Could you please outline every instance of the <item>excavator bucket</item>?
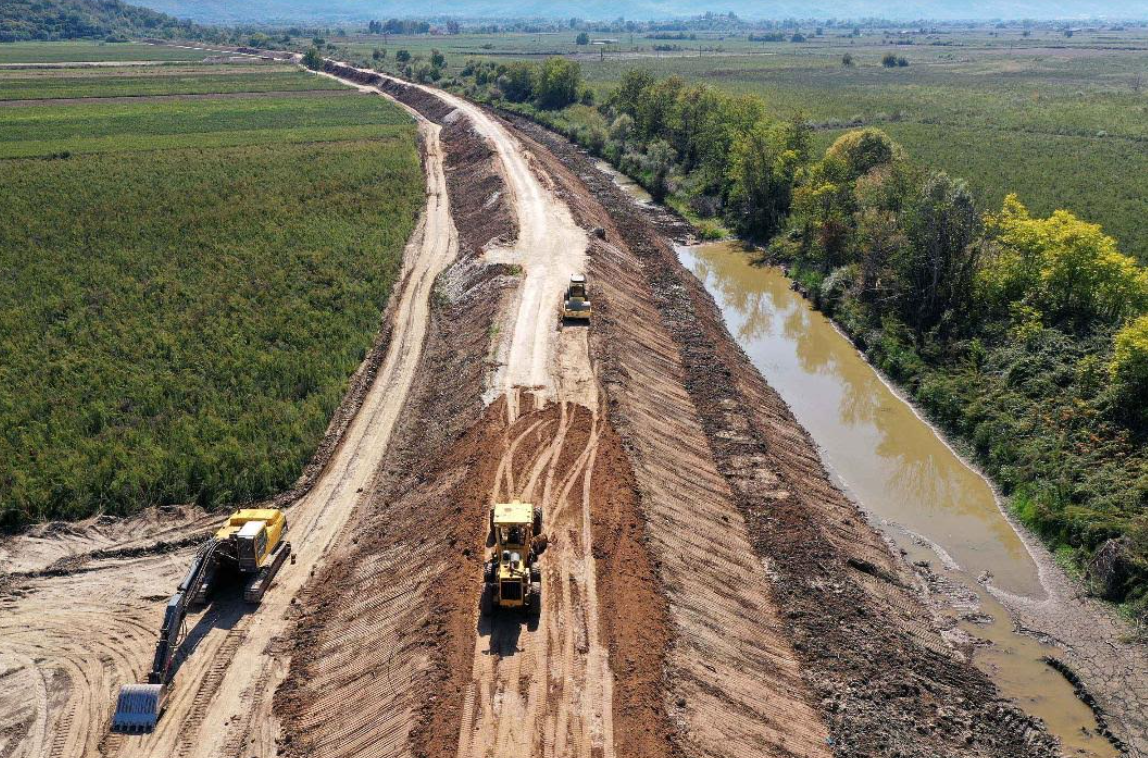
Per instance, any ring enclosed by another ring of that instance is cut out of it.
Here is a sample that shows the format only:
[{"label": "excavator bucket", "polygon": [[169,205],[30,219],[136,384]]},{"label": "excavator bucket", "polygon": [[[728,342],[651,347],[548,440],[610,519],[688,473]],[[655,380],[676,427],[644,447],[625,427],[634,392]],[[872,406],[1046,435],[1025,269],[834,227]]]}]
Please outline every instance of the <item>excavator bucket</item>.
[{"label": "excavator bucket", "polygon": [[135,685],[125,685],[121,687],[112,724],[112,732],[149,732],[154,729],[158,721],[162,705],[163,685],[155,684],[139,684]]}]

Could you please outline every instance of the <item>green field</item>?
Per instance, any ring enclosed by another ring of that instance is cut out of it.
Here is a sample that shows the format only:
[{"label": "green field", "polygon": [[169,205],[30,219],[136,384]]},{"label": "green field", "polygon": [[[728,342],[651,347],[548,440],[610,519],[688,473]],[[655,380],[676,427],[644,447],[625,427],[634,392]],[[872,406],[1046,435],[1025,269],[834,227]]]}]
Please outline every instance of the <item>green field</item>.
[{"label": "green field", "polygon": [[317,78],[288,65],[275,65],[260,70],[254,67],[237,67],[237,73],[215,67],[208,69],[177,66],[163,66],[143,71],[139,68],[114,68],[101,71],[69,69],[64,76],[61,72],[0,71],[0,100],[68,98],[131,97],[193,94],[283,92],[318,90],[348,90],[332,80]]},{"label": "green field", "polygon": [[255,144],[330,141],[394,135],[396,126],[405,126],[409,119],[397,109],[380,107],[378,98],[348,96],[316,94],[304,96],[206,100],[167,100],[156,102],[98,102],[6,108],[2,114],[4,128],[0,133],[0,158],[54,155],[62,153],[90,153]]},{"label": "green field", "polygon": [[384,100],[331,93],[278,98],[61,104],[0,109],[3,155],[54,155],[0,161],[0,322],[0,522],[8,528],[47,518],[76,518],[95,512],[129,513],[147,505],[188,502],[221,505],[267,496],[292,484],[319,441],[350,377],[372,344],[386,300],[400,268],[402,249],[423,204],[423,182],[413,123]]},{"label": "green field", "polygon": [[[985,209],[998,208],[1005,195],[1015,191],[1032,210],[1044,214],[1064,207],[1098,223],[1119,240],[1124,251],[1148,262],[1148,200],[1144,177],[1148,175],[1148,34],[1141,30],[1078,33],[1070,38],[1051,30],[996,29],[983,27],[957,33],[913,34],[870,32],[859,38],[830,35],[815,38],[807,27],[808,42],[750,43],[746,34],[735,37],[698,33],[695,40],[659,40],[620,34],[612,44],[587,48],[574,45],[575,34],[458,35],[453,37],[358,37],[329,40],[348,53],[394,71],[398,49],[427,57],[433,47],[447,55],[446,77],[455,75],[467,59],[534,59],[547,54],[573,55],[580,61],[584,77],[601,100],[628,69],[642,68],[662,77],[676,75],[732,93],[760,95],[777,118],[800,112],[822,129],[825,144],[851,124],[878,125],[901,141],[914,159],[970,181]],[[879,62],[888,51],[907,58],[908,67],[887,69]],[[382,62],[369,58],[376,47],[388,51]],[[652,47],[667,44],[681,49],[659,52]],[[852,55],[854,66],[843,66],[843,55]]]},{"label": "green field", "polygon": [[90,41],[68,41],[64,42],[16,42],[0,44],[0,64],[88,62],[157,61],[198,61],[219,54],[210,50],[180,48],[138,43],[109,43]]}]

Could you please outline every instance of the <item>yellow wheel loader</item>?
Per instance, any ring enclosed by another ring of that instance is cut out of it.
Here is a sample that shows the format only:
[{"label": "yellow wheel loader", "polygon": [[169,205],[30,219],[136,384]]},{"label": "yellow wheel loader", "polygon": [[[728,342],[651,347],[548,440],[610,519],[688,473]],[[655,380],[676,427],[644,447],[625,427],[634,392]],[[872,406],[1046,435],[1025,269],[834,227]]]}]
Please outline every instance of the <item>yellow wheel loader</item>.
[{"label": "yellow wheel loader", "polygon": [[541,570],[538,564],[538,552],[535,547],[537,537],[542,533],[542,514],[540,508],[516,500],[510,503],[495,504],[491,511],[491,526],[495,537],[491,557],[484,565],[484,577],[480,608],[484,616],[500,610],[521,609],[535,615],[540,614],[542,599]]},{"label": "yellow wheel loader", "polygon": [[567,288],[563,304],[562,317],[563,322],[581,322],[588,323],[591,317],[592,307],[587,292],[586,277],[580,273],[570,276],[570,282]]},{"label": "yellow wheel loader", "polygon": [[111,730],[121,732],[146,732],[154,729],[166,702],[174,658],[184,635],[184,623],[190,604],[204,602],[219,576],[244,581],[244,600],[258,604],[291,551],[290,543],[286,541],[287,519],[279,509],[243,509],[234,513],[222,527],[200,549],[174,595],[169,599],[146,684],[121,686]]}]

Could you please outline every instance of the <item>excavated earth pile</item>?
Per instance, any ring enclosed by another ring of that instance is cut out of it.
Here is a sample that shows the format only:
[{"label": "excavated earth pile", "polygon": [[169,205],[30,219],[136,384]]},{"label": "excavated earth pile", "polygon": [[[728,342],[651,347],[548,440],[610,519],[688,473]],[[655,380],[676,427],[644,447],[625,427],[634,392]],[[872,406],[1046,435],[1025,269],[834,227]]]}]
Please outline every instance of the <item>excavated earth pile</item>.
[{"label": "excavated earth pile", "polygon": [[[655,385],[652,373],[679,372],[690,405],[700,421],[706,447],[742,523],[732,522],[727,535],[743,530],[761,567],[753,573],[768,581],[768,601],[781,619],[778,631],[795,649],[800,671],[828,728],[828,742],[838,755],[969,756],[1056,756],[1055,744],[1040,724],[1000,697],[987,677],[949,648],[940,637],[908,571],[854,505],[830,482],[812,442],[779,396],[769,388],[728,333],[713,300],[678,261],[669,242],[625,195],[580,152],[566,141],[520,118],[514,126],[539,142],[538,154],[563,181],[572,197],[588,194],[594,199],[580,204],[588,222],[604,227],[616,250],[592,257],[591,277],[600,287],[603,318],[596,325],[603,377],[617,371],[625,391],[614,393],[629,424],[618,423],[623,437],[642,461],[641,396]],[[656,344],[649,332],[664,330],[671,349],[655,372],[641,372],[640,347]],[[696,516],[679,527],[700,533]],[[667,582],[668,559],[662,559],[662,581]],[[751,577],[735,572],[737,586]],[[650,532],[657,537],[656,519],[651,517]],[[664,417],[669,405],[654,403]]]},{"label": "excavated earth pile", "polygon": [[[481,452],[500,438],[500,414],[482,406],[481,391],[489,350],[489,333],[508,280],[503,266],[479,264],[475,257],[485,246],[516,231],[490,147],[473,132],[465,118],[445,120],[439,135],[444,151],[451,211],[459,239],[460,258],[436,283],[429,334],[417,383],[365,508],[333,551],[338,557],[313,581],[300,601],[290,671],[274,702],[284,724],[279,747],[285,755],[357,756],[423,754],[445,739],[456,742],[461,698],[451,674],[468,670],[474,636],[474,620],[459,620],[477,610],[475,588],[482,569],[479,550],[488,495],[477,483],[483,481]],[[434,113],[442,121],[451,108]],[[414,91],[399,100],[410,104]]]}]

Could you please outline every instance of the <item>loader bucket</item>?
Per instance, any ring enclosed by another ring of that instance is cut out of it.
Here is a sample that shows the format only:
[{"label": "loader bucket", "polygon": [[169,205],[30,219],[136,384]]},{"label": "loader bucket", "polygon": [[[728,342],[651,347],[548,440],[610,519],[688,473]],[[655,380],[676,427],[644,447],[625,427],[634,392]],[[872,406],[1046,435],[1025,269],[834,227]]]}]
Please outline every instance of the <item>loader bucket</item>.
[{"label": "loader bucket", "polygon": [[125,685],[121,687],[112,724],[112,732],[151,732],[157,723],[162,705],[163,685],[155,684],[139,684],[137,685]]}]

